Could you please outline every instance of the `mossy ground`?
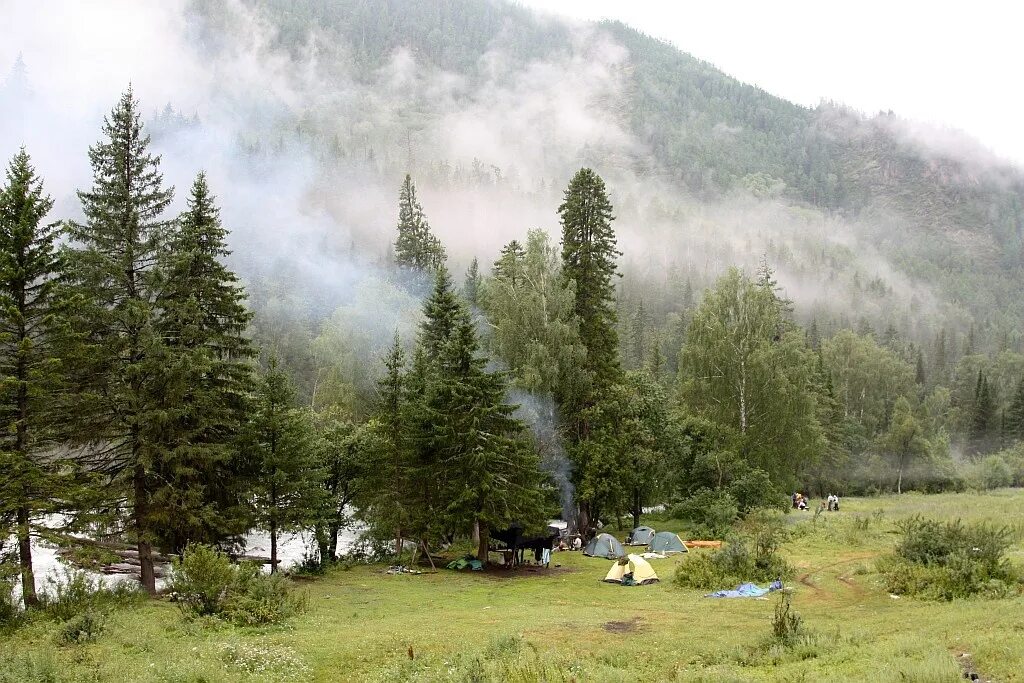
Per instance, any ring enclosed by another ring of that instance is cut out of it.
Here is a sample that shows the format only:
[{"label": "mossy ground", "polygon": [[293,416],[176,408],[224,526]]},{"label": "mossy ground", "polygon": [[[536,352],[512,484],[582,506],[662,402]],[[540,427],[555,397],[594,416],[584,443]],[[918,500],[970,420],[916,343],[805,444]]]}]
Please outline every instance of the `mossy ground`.
[{"label": "mossy ground", "polygon": [[[523,572],[514,577],[442,570],[435,574],[390,576],[380,566],[362,566],[301,583],[309,598],[309,610],[282,627],[252,629],[187,623],[174,605],[161,600],[111,614],[103,634],[93,643],[58,646],[53,635],[60,627],[44,620],[32,623],[0,641],[0,680],[165,681],[403,681],[487,680],[666,681],[962,681],[961,653],[969,653],[971,665],[987,679],[1024,682],[1024,598],[937,603],[889,597],[874,571],[873,560],[894,545],[893,521],[909,515],[994,521],[1016,529],[1012,560],[1024,564],[1024,490],[1004,490],[985,494],[918,495],[844,500],[840,513],[794,513],[785,518],[794,533],[781,552],[799,569],[792,599],[809,635],[788,650],[769,641],[774,600],[713,600],[670,583],[677,558],[653,561],[663,581],[647,587],[622,587],[601,582],[610,561],[556,552],[551,571]],[[671,521],[654,522],[655,528],[674,528]]]}]

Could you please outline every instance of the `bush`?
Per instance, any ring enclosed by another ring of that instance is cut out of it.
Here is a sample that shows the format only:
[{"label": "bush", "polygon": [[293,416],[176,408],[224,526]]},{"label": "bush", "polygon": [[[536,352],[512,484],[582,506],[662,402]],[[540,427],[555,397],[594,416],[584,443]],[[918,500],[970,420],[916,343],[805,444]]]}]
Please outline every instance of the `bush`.
[{"label": "bush", "polygon": [[980,490],[988,490],[1011,486],[1014,482],[1014,474],[1006,459],[999,454],[993,454],[986,457],[975,465],[969,476],[970,483]]},{"label": "bush", "polygon": [[781,538],[773,531],[765,531],[749,538],[739,538],[725,545],[722,549],[709,552],[692,552],[677,566],[673,581],[682,587],[709,590],[732,587],[745,582],[763,583],[793,577],[794,569],[777,553]]},{"label": "bush", "polygon": [[1021,578],[1005,557],[1010,545],[1011,534],[1008,529],[985,524],[965,525],[960,521],[942,522],[914,517],[897,525],[902,536],[894,555],[880,560],[876,568],[883,576],[887,590],[895,594],[915,595],[926,599],[947,600],[976,596],[1000,597],[1019,592]]},{"label": "bush", "polygon": [[796,611],[792,609],[792,600],[790,592],[782,592],[781,598],[776,604],[772,621],[772,634],[775,641],[786,647],[790,647],[799,641],[803,634],[802,619]]},{"label": "bush", "polygon": [[773,485],[767,473],[760,469],[752,469],[730,483],[728,490],[737,503],[740,512],[747,513],[758,508],[786,510],[787,506],[787,496]]},{"label": "bush", "polygon": [[103,614],[91,608],[87,608],[84,612],[73,617],[64,623],[56,636],[58,644],[79,644],[95,641],[105,627],[106,618]]},{"label": "bush", "polygon": [[192,545],[185,550],[181,559],[174,562],[170,586],[187,618],[217,617],[239,625],[251,626],[278,623],[298,613],[305,605],[304,596],[295,593],[289,580],[278,574],[265,575],[255,563],[232,564],[224,554],[208,546]]},{"label": "bush", "polygon": [[180,559],[175,557],[170,587],[178,601],[179,607],[187,614],[194,616],[218,615],[222,610],[228,591],[235,579],[235,569],[227,556],[211,547],[203,545],[189,545]]},{"label": "bush", "polygon": [[710,538],[724,538],[739,515],[739,506],[733,495],[724,490],[714,491],[705,488],[698,491],[685,500],[675,505],[671,510],[672,517],[686,521],[690,524],[695,535]]},{"label": "bush", "polygon": [[123,605],[137,602],[142,595],[137,586],[124,582],[109,587],[102,584],[99,579],[80,571],[65,570],[62,580],[52,577],[48,577],[46,586],[39,596],[39,601],[42,613],[49,617],[58,621],[68,621],[89,611],[102,613]]}]

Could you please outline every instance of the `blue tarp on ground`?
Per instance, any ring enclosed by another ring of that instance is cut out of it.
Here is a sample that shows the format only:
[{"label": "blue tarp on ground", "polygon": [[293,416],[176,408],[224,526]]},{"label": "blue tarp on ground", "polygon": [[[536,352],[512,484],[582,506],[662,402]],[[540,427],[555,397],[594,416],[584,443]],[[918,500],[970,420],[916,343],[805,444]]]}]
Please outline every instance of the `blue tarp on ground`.
[{"label": "blue tarp on ground", "polygon": [[722,590],[708,594],[704,597],[722,598],[760,597],[772,591],[777,590],[782,588],[781,582],[775,581],[767,588],[763,588],[751,583],[743,583],[734,590]]}]

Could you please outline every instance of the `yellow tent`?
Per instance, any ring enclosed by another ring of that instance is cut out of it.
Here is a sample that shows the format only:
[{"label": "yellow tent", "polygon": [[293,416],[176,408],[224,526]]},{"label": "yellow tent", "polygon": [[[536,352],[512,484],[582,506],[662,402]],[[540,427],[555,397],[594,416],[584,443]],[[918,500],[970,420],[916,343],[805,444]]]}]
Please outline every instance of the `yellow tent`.
[{"label": "yellow tent", "polygon": [[649,563],[639,555],[629,554],[625,564],[620,564],[619,560],[613,564],[604,580],[605,582],[622,583],[624,577],[627,573],[631,573],[634,582],[641,585],[656,582],[659,580],[657,575]]}]

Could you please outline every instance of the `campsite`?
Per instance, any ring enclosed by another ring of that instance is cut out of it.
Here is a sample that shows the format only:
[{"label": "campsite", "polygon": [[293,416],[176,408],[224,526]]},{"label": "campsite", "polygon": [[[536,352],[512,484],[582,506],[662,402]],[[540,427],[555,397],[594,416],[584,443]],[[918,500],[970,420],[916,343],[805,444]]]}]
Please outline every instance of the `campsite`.
[{"label": "campsite", "polygon": [[[841,514],[787,513],[785,523],[800,531],[781,550],[798,571],[791,583],[793,604],[808,628],[809,638],[793,650],[768,645],[776,596],[765,599],[714,600],[672,584],[673,569],[686,555],[651,561],[662,580],[653,585],[626,587],[602,582],[610,561],[573,552],[555,552],[551,570],[525,570],[510,577],[497,568],[482,572],[440,570],[413,576],[387,576],[384,565],[354,565],[299,583],[307,596],[307,611],[283,627],[205,629],[185,620],[171,602],[159,601],[114,613],[105,632],[95,642],[68,649],[53,646],[49,624],[32,625],[0,643],[0,660],[32,662],[36,671],[61,672],[62,680],[267,681],[490,681],[761,681],[814,680],[820,677],[838,681],[957,681],[968,666],[985,680],[1020,681],[1024,670],[1024,598],[933,601],[891,597],[881,585],[873,564],[892,548],[894,524],[913,515],[997,521],[1014,526],[1013,561],[1024,562],[1024,491],[1006,489],[984,494],[924,494],[846,499]],[[668,519],[644,518],[653,528],[684,530]],[[872,519],[866,530],[859,530],[857,520]]]}]

